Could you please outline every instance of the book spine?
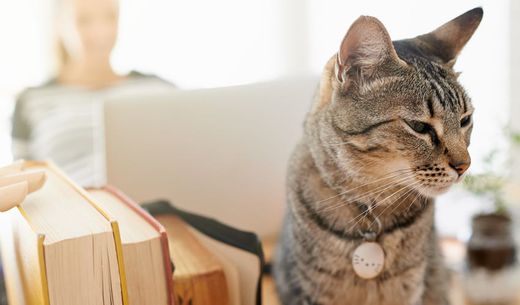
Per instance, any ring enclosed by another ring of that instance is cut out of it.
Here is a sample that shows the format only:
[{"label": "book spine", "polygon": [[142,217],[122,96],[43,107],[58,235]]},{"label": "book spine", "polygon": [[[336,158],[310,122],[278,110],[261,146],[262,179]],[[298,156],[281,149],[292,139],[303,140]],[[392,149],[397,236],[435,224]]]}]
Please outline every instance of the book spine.
[{"label": "book spine", "polygon": [[45,237],[43,234],[38,234],[38,256],[40,267],[40,276],[42,285],[43,299],[43,305],[50,305],[49,291],[48,287],[47,274],[46,269],[45,258],[44,245],[43,245]]},{"label": "book spine", "polygon": [[[46,268],[44,246],[45,234],[37,233],[31,223],[30,219],[24,209],[20,206],[17,207],[19,214],[22,217],[19,219],[23,219],[26,221],[27,227],[30,230],[36,235],[36,249],[38,258],[39,272],[39,284],[41,291],[29,297],[29,299],[31,302],[36,302],[37,305],[50,305],[49,291],[48,284]],[[22,287],[22,288],[26,297],[30,294],[26,289],[36,289],[33,287],[26,287]],[[22,285],[25,283],[21,283]]]},{"label": "book spine", "polygon": [[126,277],[126,273],[124,265],[122,243],[120,235],[119,225],[118,225],[117,221],[111,221],[111,224],[113,232],[116,250],[118,265],[120,276],[121,285],[122,299],[124,305],[129,305],[128,296]]},{"label": "book spine", "polygon": [[165,229],[160,230],[161,242],[163,253],[164,268],[165,272],[166,280],[168,287],[168,304],[175,305],[174,292],[173,274],[174,270],[173,265],[170,258],[168,239]]}]

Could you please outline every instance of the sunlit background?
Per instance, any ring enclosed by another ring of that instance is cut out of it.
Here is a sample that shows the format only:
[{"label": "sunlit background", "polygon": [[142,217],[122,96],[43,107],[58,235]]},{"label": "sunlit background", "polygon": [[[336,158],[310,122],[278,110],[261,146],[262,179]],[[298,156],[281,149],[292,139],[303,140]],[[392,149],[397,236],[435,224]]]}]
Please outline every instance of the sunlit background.
[{"label": "sunlit background", "polygon": [[[183,1],[161,0],[122,0],[118,41],[112,57],[112,64],[117,72],[124,73],[134,70],[157,75],[183,88],[218,87],[257,82],[295,75],[319,74],[324,64],[337,49],[342,38],[351,23],[360,15],[374,15],[384,23],[393,39],[407,38],[429,31],[456,16],[476,6],[483,6],[485,13],[481,25],[462,53],[455,68],[463,73],[459,79],[467,89],[476,107],[474,133],[471,151],[474,160],[472,170],[478,172],[482,167],[482,159],[491,149],[498,148],[505,152],[509,149],[502,132],[520,113],[512,98],[518,95],[518,88],[511,85],[520,67],[513,42],[519,23],[511,16],[519,10],[514,0],[488,1],[425,1],[402,0],[397,1],[297,0],[223,0],[219,1],[201,0]],[[0,35],[2,42],[0,53],[0,163],[4,164],[12,159],[10,151],[10,119],[16,95],[26,87],[39,85],[52,77],[56,67],[53,13],[54,0],[17,0],[0,3]]]},{"label": "sunlit background", "polygon": [[[119,37],[112,61],[114,68],[121,73],[136,70],[157,75],[183,88],[226,86],[267,80],[289,75],[308,73],[318,74],[326,61],[336,50],[349,25],[360,15],[377,16],[385,25],[394,39],[410,37],[432,30],[442,23],[471,8],[481,5],[485,10],[485,16],[479,29],[466,47],[456,65],[456,69],[462,71],[461,81],[467,88],[477,108],[474,143],[471,148],[476,161],[489,146],[503,145],[497,136],[510,119],[511,32],[510,13],[514,1],[437,1],[428,3],[417,1],[380,1],[256,0],[246,1],[232,0],[214,1],[204,0],[182,1],[158,0],[122,0]],[[0,163],[10,161],[9,144],[9,119],[15,95],[26,87],[38,85],[50,78],[54,70],[53,0],[18,0],[2,2],[0,12],[0,34],[3,39],[0,60],[0,86],[1,140]]]}]

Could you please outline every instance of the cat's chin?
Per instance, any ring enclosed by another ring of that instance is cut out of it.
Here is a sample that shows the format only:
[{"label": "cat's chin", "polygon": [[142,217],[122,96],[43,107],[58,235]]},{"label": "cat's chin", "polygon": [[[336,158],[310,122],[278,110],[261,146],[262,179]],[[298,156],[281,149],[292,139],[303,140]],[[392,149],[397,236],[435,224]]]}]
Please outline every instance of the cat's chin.
[{"label": "cat's chin", "polygon": [[436,197],[445,193],[451,188],[451,185],[446,185],[448,186],[438,187],[422,187],[422,186],[418,188],[419,193],[427,197],[432,198]]}]

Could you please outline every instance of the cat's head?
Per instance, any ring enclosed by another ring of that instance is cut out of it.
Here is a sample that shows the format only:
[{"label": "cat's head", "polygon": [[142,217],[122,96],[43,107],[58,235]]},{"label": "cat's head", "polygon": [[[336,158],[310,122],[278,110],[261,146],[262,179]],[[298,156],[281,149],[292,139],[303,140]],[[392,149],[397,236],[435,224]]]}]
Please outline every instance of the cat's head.
[{"label": "cat's head", "polygon": [[329,93],[321,87],[320,93],[327,102],[319,101],[310,115],[321,118],[320,126],[327,126],[328,131],[322,132],[319,136],[322,145],[328,146],[338,165],[366,177],[377,178],[394,173],[395,183],[407,184],[426,196],[434,196],[444,192],[454,183],[458,181],[471,164],[468,149],[473,123],[472,119],[473,107],[469,98],[457,80],[458,74],[452,69],[458,54],[478,27],[483,15],[482,8],[475,8],[452,20],[431,32],[411,39],[392,41],[383,24],[377,18],[362,16],[353,23],[343,40],[337,55],[330,63]]}]

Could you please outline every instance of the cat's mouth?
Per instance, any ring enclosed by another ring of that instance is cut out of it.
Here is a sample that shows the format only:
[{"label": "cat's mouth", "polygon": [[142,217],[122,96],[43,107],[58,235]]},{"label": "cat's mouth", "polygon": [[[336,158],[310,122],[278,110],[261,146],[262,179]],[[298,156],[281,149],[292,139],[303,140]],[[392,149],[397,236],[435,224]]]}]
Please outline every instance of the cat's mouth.
[{"label": "cat's mouth", "polygon": [[451,188],[451,186],[459,181],[458,176],[453,175],[448,171],[447,171],[441,166],[437,167],[436,166],[430,171],[420,171],[416,172],[416,176],[417,180],[416,188],[419,192],[425,196],[430,197],[435,197],[445,193]]}]

